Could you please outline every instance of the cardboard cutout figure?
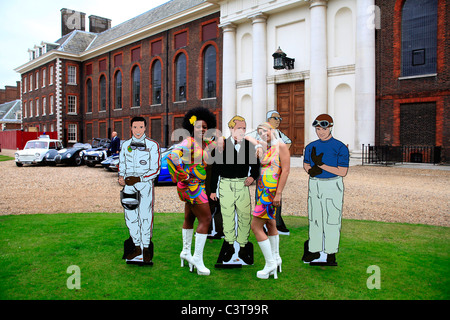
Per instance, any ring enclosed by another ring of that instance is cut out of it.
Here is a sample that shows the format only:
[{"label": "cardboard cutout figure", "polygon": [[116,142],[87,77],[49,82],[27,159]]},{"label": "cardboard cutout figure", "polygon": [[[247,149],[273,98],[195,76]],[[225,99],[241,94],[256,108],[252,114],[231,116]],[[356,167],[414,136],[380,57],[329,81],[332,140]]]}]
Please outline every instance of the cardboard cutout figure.
[{"label": "cardboard cutout figure", "polygon": [[[216,124],[216,117],[209,109],[202,107],[198,107],[190,110],[185,114],[183,121],[183,129],[190,135],[174,148],[167,158],[168,166],[173,182],[177,183],[177,192],[179,197],[185,204],[184,220],[182,230],[183,248],[180,254],[181,266],[183,267],[186,261],[189,265],[190,272],[197,268],[197,274],[206,276],[210,275],[210,270],[204,265],[203,258],[203,254],[206,241],[211,220],[211,215],[210,206],[206,192],[205,184],[206,174],[206,169],[211,160],[211,154],[214,149],[223,145],[223,140],[221,137],[216,140],[212,140],[209,136],[208,131],[213,136],[217,137]],[[196,231],[194,255],[191,254],[194,222],[197,218],[198,224]]]},{"label": "cardboard cutout figure", "polygon": [[255,155],[254,146],[248,141],[244,139],[246,128],[246,124],[245,119],[239,116],[235,116],[229,121],[228,126],[231,132],[231,136],[225,140],[223,151],[221,154],[214,153],[215,161],[212,167],[211,187],[218,185],[218,194],[213,190],[209,198],[216,202],[219,197],[223,224],[224,241],[216,264],[216,268],[227,267],[241,267],[241,265],[249,265],[253,264],[253,247],[252,243],[248,241],[251,227],[251,203],[249,187],[259,177],[259,162]]},{"label": "cardboard cutout figure", "polygon": [[[278,129],[282,120],[282,118],[278,112],[274,110],[270,110],[272,111],[267,112],[266,116],[267,122],[276,130],[273,130],[276,139],[280,139],[289,149],[292,143],[291,139]],[[279,204],[281,205],[276,208],[276,224],[279,234],[285,235],[289,235],[290,233],[285,224],[283,219],[281,215],[282,207],[282,203]],[[258,134],[257,130],[256,130],[249,133],[248,136],[252,137],[260,141],[261,137]]]},{"label": "cardboard cutout figure", "polygon": [[308,207],[309,223],[309,238],[304,245],[304,254],[301,260],[312,265],[337,266],[336,255],[338,251],[340,236],[344,190],[343,179],[347,175],[349,164],[349,152],[347,147],[341,142],[333,138],[331,130],[334,124],[332,117],[327,114],[321,114],[314,121],[312,125],[315,127],[316,133],[319,139],[308,144],[305,149],[304,162],[304,169],[309,175]]},{"label": "cardboard cutout figure", "polygon": [[211,224],[208,231],[208,239],[221,239],[224,237],[223,228],[223,224],[221,211],[219,198],[217,197],[217,201],[210,198],[211,193],[217,193],[217,185],[213,186],[211,185],[212,169],[212,165],[208,165],[206,168],[206,173],[205,188],[206,194],[209,200],[209,204],[211,213]]},{"label": "cardboard cutout figure", "polygon": [[125,221],[130,233],[130,238],[124,242],[124,252],[123,259],[126,259],[128,264],[152,265],[153,251],[152,235],[153,227],[154,180],[159,174],[161,165],[160,148],[157,142],[146,137],[145,133],[146,129],[146,120],[141,117],[134,117],[131,121],[132,138],[123,143],[119,156],[119,184],[124,187],[121,193],[121,203],[124,208],[125,217]]}]

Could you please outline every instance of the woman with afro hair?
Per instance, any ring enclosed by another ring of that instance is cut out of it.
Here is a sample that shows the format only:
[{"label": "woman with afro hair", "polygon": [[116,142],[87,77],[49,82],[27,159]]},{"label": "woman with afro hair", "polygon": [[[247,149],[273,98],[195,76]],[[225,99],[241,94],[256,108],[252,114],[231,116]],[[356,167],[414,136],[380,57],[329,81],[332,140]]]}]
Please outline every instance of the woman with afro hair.
[{"label": "woman with afro hair", "polygon": [[[196,267],[198,275],[210,275],[210,270],[206,268],[203,262],[203,251],[211,221],[211,213],[207,196],[205,190],[206,168],[212,150],[218,146],[218,142],[208,138],[205,135],[207,131],[216,128],[216,116],[209,110],[203,107],[199,107],[189,110],[186,114],[183,121],[183,128],[189,132],[190,136],[177,145],[168,156],[168,166],[173,182],[177,184],[177,190],[180,200],[185,202],[185,217],[182,229],[183,247],[182,251],[180,255],[181,261],[181,266],[184,266],[184,260],[188,262],[191,273]],[[196,217],[198,220],[198,225],[196,230],[195,251],[193,257],[191,254],[191,246],[193,234],[193,226]],[[219,144],[223,147],[223,137],[219,138]]]}]

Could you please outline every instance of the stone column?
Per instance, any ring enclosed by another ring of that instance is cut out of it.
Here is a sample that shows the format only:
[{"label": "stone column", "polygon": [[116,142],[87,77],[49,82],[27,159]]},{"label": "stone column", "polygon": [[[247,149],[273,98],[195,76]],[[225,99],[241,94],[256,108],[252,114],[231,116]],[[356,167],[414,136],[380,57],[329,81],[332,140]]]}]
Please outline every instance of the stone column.
[{"label": "stone column", "polygon": [[223,31],[223,59],[222,104],[222,133],[227,138],[230,134],[227,124],[230,119],[235,115],[236,111],[236,38],[236,26],[231,23],[228,23],[220,25]]},{"label": "stone column", "polygon": [[63,135],[63,129],[62,110],[63,106],[62,104],[63,98],[62,85],[63,81],[62,66],[61,58],[57,58],[55,66],[55,76],[56,95],[54,100],[54,104],[56,113],[56,121],[57,139],[62,141]]},{"label": "stone column", "polygon": [[261,123],[266,121],[267,97],[267,29],[266,24],[267,18],[262,12],[248,17],[252,20],[253,54],[252,87],[253,113],[252,123],[246,125],[251,129],[254,129]]},{"label": "stone column", "polygon": [[375,82],[376,78],[375,67],[375,25],[371,24],[375,11],[374,0],[358,0],[356,10],[356,54],[355,77],[355,108],[356,116],[355,149],[356,153],[361,152],[362,144],[375,144],[375,105],[376,91]]},{"label": "stone column", "polygon": [[327,113],[328,95],[327,55],[327,0],[310,0],[310,57],[310,114],[311,118],[306,120],[306,124],[305,125],[310,127],[310,138],[316,139],[315,132],[311,125],[313,120],[320,114]]}]

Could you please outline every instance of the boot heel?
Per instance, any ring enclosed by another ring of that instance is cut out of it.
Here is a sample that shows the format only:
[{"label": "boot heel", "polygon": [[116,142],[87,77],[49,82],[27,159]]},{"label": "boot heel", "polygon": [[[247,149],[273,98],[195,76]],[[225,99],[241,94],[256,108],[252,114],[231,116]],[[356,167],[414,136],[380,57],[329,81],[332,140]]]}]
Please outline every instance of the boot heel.
[{"label": "boot heel", "polygon": [[278,279],[277,273],[277,269],[279,268],[275,268],[274,273],[273,271],[274,279]]}]

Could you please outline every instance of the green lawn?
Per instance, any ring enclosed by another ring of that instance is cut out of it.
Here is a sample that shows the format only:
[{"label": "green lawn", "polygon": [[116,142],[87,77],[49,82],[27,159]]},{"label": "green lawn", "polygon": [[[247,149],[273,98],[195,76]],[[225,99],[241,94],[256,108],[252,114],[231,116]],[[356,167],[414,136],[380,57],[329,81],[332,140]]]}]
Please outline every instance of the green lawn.
[{"label": "green lawn", "polygon": [[0,155],[0,162],[3,161],[15,160],[15,158],[3,155]]},{"label": "green lawn", "polygon": [[[291,236],[280,236],[280,250],[283,261],[283,270],[278,279],[261,280],[256,278],[256,271],[262,269],[264,263],[262,254],[252,234],[250,238],[255,248],[255,264],[238,269],[215,269],[214,265],[222,244],[222,240],[208,240],[205,249],[204,263],[212,270],[210,277],[200,276],[180,267],[181,236],[182,214],[155,214],[153,242],[155,246],[154,267],[142,267],[126,264],[121,258],[123,251],[123,241],[129,236],[122,214],[96,213],[92,214],[73,214],[0,216],[0,299],[140,299],[163,300],[171,299],[184,300],[249,300],[358,299],[435,299],[446,300],[450,298],[450,255],[449,228],[420,225],[400,224],[350,220],[343,220],[340,252],[337,256],[339,267],[313,267],[301,262],[303,247],[308,231],[308,220],[302,217],[283,217],[291,232]],[[68,289],[66,283],[71,274],[67,273],[67,268],[73,265],[79,266],[81,274],[81,289]],[[381,289],[368,289],[366,282],[370,275],[366,269],[373,264],[380,268]]]}]

